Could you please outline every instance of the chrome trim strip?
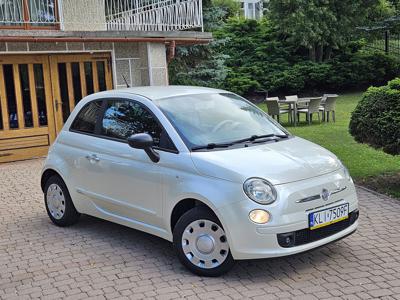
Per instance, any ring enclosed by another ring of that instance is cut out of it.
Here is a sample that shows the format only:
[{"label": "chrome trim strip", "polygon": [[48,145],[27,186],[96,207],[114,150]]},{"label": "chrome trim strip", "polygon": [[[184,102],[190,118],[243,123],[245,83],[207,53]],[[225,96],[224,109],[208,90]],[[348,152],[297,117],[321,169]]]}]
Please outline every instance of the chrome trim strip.
[{"label": "chrome trim strip", "polygon": [[[314,195],[296,201],[296,203],[303,203],[312,201],[320,199],[322,197],[319,195]],[[339,193],[347,189],[347,186],[346,186],[342,188],[339,188],[330,192],[329,196]]]},{"label": "chrome trim strip", "polygon": [[322,197],[319,195],[315,195],[313,196],[307,197],[296,201],[296,203],[303,203],[316,200],[320,199]]},{"label": "chrome trim strip", "polygon": [[338,189],[331,192],[330,191],[330,195],[336,194],[341,192],[347,189],[347,186],[346,186],[342,188],[338,188]]},{"label": "chrome trim strip", "polygon": [[[343,200],[345,199],[340,199],[338,200],[337,200],[333,202],[318,206],[319,207],[310,208],[305,210],[305,212],[313,211],[319,209],[327,207],[337,203],[345,201]],[[345,204],[344,202],[343,204]]]}]

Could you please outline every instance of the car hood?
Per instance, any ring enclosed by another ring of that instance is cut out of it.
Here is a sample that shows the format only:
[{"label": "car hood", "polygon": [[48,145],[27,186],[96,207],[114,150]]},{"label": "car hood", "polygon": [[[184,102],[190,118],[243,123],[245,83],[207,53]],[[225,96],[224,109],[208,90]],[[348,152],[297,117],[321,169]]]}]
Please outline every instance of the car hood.
[{"label": "car hood", "polygon": [[294,137],[288,139],[273,143],[262,144],[255,146],[216,151],[194,152],[191,154],[193,162],[198,172],[204,175],[237,182],[242,182],[251,177],[258,177],[263,178],[276,185],[307,179],[329,173],[338,170],[342,165],[335,155],[323,148],[315,144],[298,137]]}]

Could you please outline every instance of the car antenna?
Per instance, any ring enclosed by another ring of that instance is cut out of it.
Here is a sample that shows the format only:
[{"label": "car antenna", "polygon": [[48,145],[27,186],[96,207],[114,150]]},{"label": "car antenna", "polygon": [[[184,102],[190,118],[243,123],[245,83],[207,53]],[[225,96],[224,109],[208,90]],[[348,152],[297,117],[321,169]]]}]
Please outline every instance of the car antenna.
[{"label": "car antenna", "polygon": [[125,82],[127,88],[130,88],[130,86],[125,76],[122,74],[122,76]]}]

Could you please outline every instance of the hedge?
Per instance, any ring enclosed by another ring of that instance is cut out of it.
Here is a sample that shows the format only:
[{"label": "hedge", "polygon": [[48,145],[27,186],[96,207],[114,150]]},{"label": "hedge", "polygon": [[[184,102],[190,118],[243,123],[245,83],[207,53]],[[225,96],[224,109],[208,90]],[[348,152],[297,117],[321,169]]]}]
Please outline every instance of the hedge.
[{"label": "hedge", "polygon": [[362,99],[358,104],[352,115],[349,128],[350,132],[358,142],[368,144],[376,148],[381,149],[385,152],[394,155],[400,155],[400,77],[389,82],[386,86],[378,87],[370,87],[364,95]]}]

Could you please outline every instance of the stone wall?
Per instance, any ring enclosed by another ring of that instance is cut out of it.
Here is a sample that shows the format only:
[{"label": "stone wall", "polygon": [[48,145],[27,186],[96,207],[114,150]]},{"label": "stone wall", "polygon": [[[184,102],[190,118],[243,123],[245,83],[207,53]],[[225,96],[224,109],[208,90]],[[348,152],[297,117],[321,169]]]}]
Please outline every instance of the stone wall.
[{"label": "stone wall", "polygon": [[57,54],[58,53],[90,53],[90,51],[105,51],[114,53],[113,72],[114,82],[115,88],[121,88],[126,87],[124,76],[131,86],[154,85],[168,85],[168,78],[165,43],[113,43],[108,42],[96,43],[71,43],[59,42],[57,43],[0,43],[0,55],[5,54],[21,53],[32,54],[39,52],[45,52]]}]

